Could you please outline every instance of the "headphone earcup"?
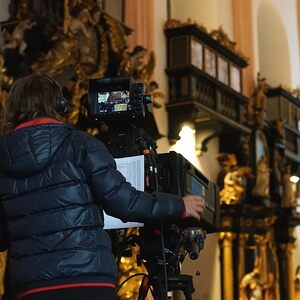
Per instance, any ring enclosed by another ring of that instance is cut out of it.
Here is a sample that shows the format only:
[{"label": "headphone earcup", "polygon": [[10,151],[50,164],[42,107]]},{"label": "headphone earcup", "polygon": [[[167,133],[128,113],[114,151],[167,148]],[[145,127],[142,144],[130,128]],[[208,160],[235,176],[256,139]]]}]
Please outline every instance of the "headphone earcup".
[{"label": "headphone earcup", "polygon": [[55,110],[59,113],[66,112],[67,108],[67,103],[65,98],[61,95],[57,97],[55,105]]}]

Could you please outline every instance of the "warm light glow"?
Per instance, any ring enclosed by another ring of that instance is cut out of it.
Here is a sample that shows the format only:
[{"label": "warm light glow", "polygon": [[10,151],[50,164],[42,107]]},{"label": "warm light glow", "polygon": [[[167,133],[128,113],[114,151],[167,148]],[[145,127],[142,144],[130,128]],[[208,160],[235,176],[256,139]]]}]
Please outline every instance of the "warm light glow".
[{"label": "warm light glow", "polygon": [[186,137],[191,136],[195,134],[195,130],[190,127],[191,126],[186,125],[184,126],[183,126],[179,134],[180,138],[188,138]]},{"label": "warm light glow", "polygon": [[298,182],[300,178],[297,176],[291,176],[290,179],[290,181],[294,183],[298,183]]},{"label": "warm light glow", "polygon": [[180,138],[181,139],[176,142],[176,144],[171,147],[170,151],[175,151],[181,154],[193,164],[197,167],[199,167],[199,163],[195,150],[195,130],[189,126],[187,125],[186,125],[182,127],[182,129],[179,134]]}]

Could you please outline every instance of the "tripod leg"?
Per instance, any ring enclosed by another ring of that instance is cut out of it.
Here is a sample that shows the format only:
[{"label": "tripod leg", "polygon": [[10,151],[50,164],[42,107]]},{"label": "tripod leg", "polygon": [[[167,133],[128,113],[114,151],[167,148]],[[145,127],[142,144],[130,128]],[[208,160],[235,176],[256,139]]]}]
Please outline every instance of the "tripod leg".
[{"label": "tripod leg", "polygon": [[190,291],[186,291],[185,289],[184,293],[186,300],[192,300],[192,293],[191,295]]}]

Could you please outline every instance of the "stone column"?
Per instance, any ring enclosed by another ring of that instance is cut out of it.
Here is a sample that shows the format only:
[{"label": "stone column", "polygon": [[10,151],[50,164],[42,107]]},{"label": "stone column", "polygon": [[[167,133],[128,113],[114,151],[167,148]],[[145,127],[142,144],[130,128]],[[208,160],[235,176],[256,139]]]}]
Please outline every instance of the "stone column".
[{"label": "stone column", "polygon": [[291,300],[295,299],[295,281],[292,262],[292,258],[293,250],[295,247],[294,243],[287,243],[283,244],[280,244],[281,254],[281,260],[280,262],[282,266],[281,270],[285,273],[281,274],[281,279],[285,281],[283,284],[285,288],[282,291],[282,299]]},{"label": "stone column", "polygon": [[222,281],[223,287],[222,296],[222,300],[233,300],[234,298],[234,282],[233,259],[233,241],[235,237],[235,234],[231,232],[220,232],[219,235],[220,245],[222,256]]},{"label": "stone column", "polygon": [[239,235],[238,252],[239,257],[238,272],[238,282],[241,282],[242,279],[245,274],[245,243],[249,237],[249,234],[245,234],[243,233]]}]

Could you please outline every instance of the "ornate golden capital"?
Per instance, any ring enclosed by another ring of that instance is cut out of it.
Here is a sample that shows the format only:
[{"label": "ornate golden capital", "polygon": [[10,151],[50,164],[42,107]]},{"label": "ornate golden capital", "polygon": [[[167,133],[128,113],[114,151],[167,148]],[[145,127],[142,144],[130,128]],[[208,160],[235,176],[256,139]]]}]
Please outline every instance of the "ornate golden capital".
[{"label": "ornate golden capital", "polygon": [[249,234],[247,233],[242,233],[238,235],[239,243],[243,243],[249,239]]},{"label": "ornate golden capital", "polygon": [[236,238],[236,234],[232,232],[220,232],[219,235],[219,240],[225,240],[232,241]]},{"label": "ornate golden capital", "polygon": [[288,256],[292,255],[293,250],[296,248],[296,244],[294,243],[286,243],[284,244],[280,244],[279,247],[281,250],[285,251]]},{"label": "ornate golden capital", "polygon": [[266,235],[262,235],[254,234],[254,238],[257,244],[261,247],[265,247],[269,240],[269,237]]}]

